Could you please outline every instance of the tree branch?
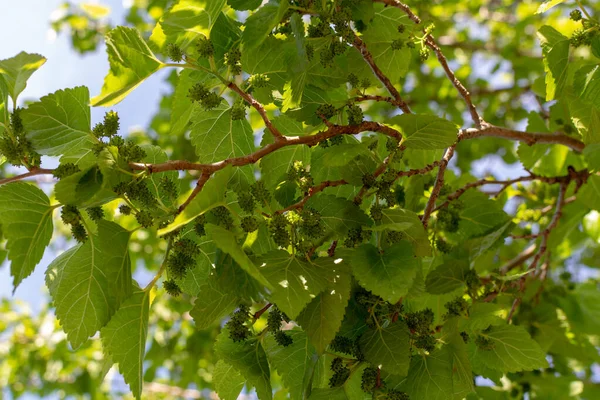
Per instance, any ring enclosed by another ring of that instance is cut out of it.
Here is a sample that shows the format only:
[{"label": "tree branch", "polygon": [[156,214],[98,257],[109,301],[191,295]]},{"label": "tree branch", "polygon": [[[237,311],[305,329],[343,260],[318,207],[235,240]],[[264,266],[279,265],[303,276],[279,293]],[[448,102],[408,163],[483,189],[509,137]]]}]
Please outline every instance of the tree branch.
[{"label": "tree branch", "polygon": [[196,186],[190,195],[185,201],[179,208],[177,212],[178,214],[182,212],[200,192],[210,177],[211,173],[207,171],[203,171],[203,172],[198,180],[196,184]]},{"label": "tree branch", "polygon": [[528,132],[519,131],[500,127],[485,123],[480,130],[471,128],[463,130],[462,134],[459,140],[464,140],[488,136],[496,137],[519,141],[532,145],[537,143],[554,144],[561,144],[571,148],[579,152],[583,151],[585,144],[575,138],[559,133],[550,133]]},{"label": "tree branch", "polygon": [[54,170],[53,169],[33,168],[29,171],[29,172],[11,177],[4,178],[0,179],[0,185],[12,182],[21,180],[28,177],[39,175],[48,174],[52,174]]},{"label": "tree branch", "polygon": [[[425,40],[425,44],[434,51],[441,65],[447,76],[463,98],[466,104],[472,119],[475,124],[476,128],[480,128],[483,120],[479,115],[471,99],[469,91],[465,87],[456,76],[452,69],[449,66],[447,60],[431,34],[427,34]],[[420,24],[421,22],[420,18],[414,14],[408,5],[396,0],[374,0],[374,1],[398,8],[405,12],[410,19],[416,24]]]}]

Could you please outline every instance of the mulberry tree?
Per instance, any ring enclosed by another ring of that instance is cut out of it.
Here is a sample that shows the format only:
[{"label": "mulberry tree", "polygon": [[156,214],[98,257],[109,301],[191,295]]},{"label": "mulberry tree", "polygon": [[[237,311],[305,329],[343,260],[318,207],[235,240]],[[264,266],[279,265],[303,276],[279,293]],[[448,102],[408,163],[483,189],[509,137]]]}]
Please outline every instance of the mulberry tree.
[{"label": "mulberry tree", "polygon": [[[47,345],[50,353],[31,351],[37,335],[20,333],[25,326],[41,326],[42,317],[12,317],[0,323],[9,346],[0,346],[0,385],[13,394],[58,392],[80,396],[115,392],[104,376],[115,364],[134,398],[197,398],[210,390],[227,400],[253,390],[258,398],[437,400],[516,398],[599,399],[598,377],[600,314],[597,274],[600,233],[600,9],[594,1],[527,1],[268,0],[158,0],[134,5],[124,26],[110,26],[97,8],[69,6],[65,17],[52,23],[58,31],[69,24],[73,47],[81,53],[95,51],[104,39],[110,65],[100,92],[91,97],[87,86],[62,89],[31,102],[18,101],[29,77],[46,62],[43,56],[24,52],[0,62],[0,257],[6,257],[15,290],[37,268],[44,268],[53,313],[65,336]],[[157,113],[144,133],[128,135],[113,107],[154,74],[167,70],[171,92],[164,95]],[[46,247],[65,250],[48,265],[39,266]],[[90,107],[106,107],[104,118],[92,122]],[[52,364],[60,362],[70,374],[47,372]]]}]

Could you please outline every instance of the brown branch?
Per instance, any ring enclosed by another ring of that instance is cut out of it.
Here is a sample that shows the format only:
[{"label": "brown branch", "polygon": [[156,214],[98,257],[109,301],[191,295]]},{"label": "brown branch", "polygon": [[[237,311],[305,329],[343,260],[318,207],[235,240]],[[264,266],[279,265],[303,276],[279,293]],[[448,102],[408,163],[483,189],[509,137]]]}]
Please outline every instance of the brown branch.
[{"label": "brown branch", "polygon": [[438,172],[434,186],[430,197],[426,205],[422,219],[422,223],[425,229],[427,229],[428,224],[430,216],[435,206],[436,199],[438,198],[439,194],[444,182],[444,177],[445,171],[450,160],[454,154],[456,143],[447,149],[444,155],[440,161]]},{"label": "brown branch", "polygon": [[195,163],[183,160],[168,161],[163,163],[154,164],[136,163],[129,163],[130,167],[134,170],[146,170],[150,173],[156,173],[177,170],[189,170],[204,171],[213,173],[229,165],[236,166],[243,166],[256,163],[260,159],[269,154],[286,146],[301,145],[313,146],[323,141],[332,137],[345,134],[350,135],[355,135],[366,131],[378,132],[401,141],[402,137],[400,132],[388,126],[372,121],[365,121],[357,125],[333,125],[326,130],[310,136],[300,136],[294,137],[284,136],[279,140],[267,145],[248,155],[228,159],[213,163],[207,164]]},{"label": "brown branch", "polygon": [[48,174],[52,174],[54,170],[53,169],[33,168],[29,171],[29,172],[11,177],[4,178],[0,179],[0,185],[12,182],[21,180],[28,177],[39,175]]},{"label": "brown branch", "polygon": [[357,49],[378,79],[385,87],[398,104],[398,107],[400,107],[404,113],[410,114],[412,112],[406,103],[402,99],[400,94],[393,84],[389,79],[379,68],[376,64],[371,53],[370,53],[365,44],[358,36],[355,36],[353,46]]},{"label": "brown branch", "polygon": [[297,202],[283,209],[276,212],[277,214],[281,214],[285,212],[293,210],[302,208],[305,204],[311,197],[329,187],[334,187],[344,185],[348,183],[344,180],[339,180],[337,181],[325,181],[309,189],[307,195]]},{"label": "brown branch", "polygon": [[[456,76],[455,74],[448,64],[447,60],[440,48],[431,34],[427,34],[425,38],[425,44],[434,51],[439,62],[449,79],[463,98],[466,104],[472,119],[475,124],[476,128],[480,128],[483,120],[479,115],[471,99],[469,91],[465,87]],[[415,24],[420,24],[421,22],[420,18],[414,14],[408,5],[396,0],[373,0],[378,2],[401,9]]]},{"label": "brown branch", "polygon": [[259,319],[271,306],[272,308],[272,303],[267,303],[264,307],[254,313],[253,318],[255,321]]},{"label": "brown branch", "polygon": [[227,86],[232,90],[239,94],[247,103],[257,110],[264,122],[266,126],[277,141],[277,139],[281,139],[283,136],[279,130],[274,126],[268,117],[265,110],[263,105],[255,99],[249,94],[244,91],[238,86],[234,82],[230,82]]},{"label": "brown branch", "polygon": [[487,136],[497,137],[524,142],[531,146],[537,143],[552,144],[561,144],[571,148],[579,152],[583,151],[585,144],[577,139],[560,133],[550,133],[528,132],[514,130],[500,127],[484,123],[480,129],[469,128],[464,130],[459,140],[464,140]]},{"label": "brown branch", "polygon": [[493,194],[497,195],[511,185],[518,182],[529,181],[534,180],[539,178],[535,175],[530,175],[507,180],[491,180],[487,178],[483,178],[473,182],[471,182],[460,188],[446,197],[446,201],[436,207],[433,211],[436,211],[449,205],[450,202],[457,199],[464,194],[467,190],[478,187],[490,184],[503,185],[502,189]]},{"label": "brown branch", "polygon": [[196,186],[188,198],[182,203],[177,212],[178,214],[182,212],[200,192],[206,183],[210,179],[211,173],[207,171],[203,171],[201,175],[196,184]]},{"label": "brown branch", "polygon": [[355,102],[369,101],[386,102],[391,104],[397,107],[402,108],[405,103],[404,102],[400,102],[395,99],[391,97],[382,96],[378,95],[362,95],[355,98]]}]

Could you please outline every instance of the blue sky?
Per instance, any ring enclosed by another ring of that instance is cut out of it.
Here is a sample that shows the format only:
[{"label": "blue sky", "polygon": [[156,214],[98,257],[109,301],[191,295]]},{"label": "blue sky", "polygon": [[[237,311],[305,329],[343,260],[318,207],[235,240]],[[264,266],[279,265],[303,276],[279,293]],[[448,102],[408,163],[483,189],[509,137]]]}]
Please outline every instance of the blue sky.
[{"label": "blue sky", "polygon": [[[10,7],[3,7],[0,17],[0,59],[10,58],[22,51],[41,54],[47,58],[47,63],[32,75],[25,90],[21,95],[20,100],[34,100],[60,89],[84,85],[89,87],[91,96],[97,95],[100,91],[104,77],[109,68],[104,46],[95,52],[83,56],[73,51],[70,44],[70,39],[65,32],[56,36],[51,33],[50,16],[65,0],[21,0],[11,2]],[[121,121],[121,130],[125,132],[136,126],[145,127],[157,109],[161,91],[166,90],[162,83],[165,73],[149,78],[120,104],[112,108],[120,113]],[[13,298],[24,300],[35,309],[39,309],[41,302],[48,299],[40,296],[44,286],[44,272],[49,264],[56,256],[53,251],[47,249],[43,258],[33,274],[20,285]],[[125,10],[123,4],[127,0],[102,0],[100,3],[111,7],[110,21],[114,24],[122,23]],[[12,277],[10,277],[8,263],[4,263],[0,268],[0,297],[12,296]],[[101,108],[92,108],[92,125],[100,121],[107,109]],[[72,3],[94,2],[94,1],[76,1]]]}]

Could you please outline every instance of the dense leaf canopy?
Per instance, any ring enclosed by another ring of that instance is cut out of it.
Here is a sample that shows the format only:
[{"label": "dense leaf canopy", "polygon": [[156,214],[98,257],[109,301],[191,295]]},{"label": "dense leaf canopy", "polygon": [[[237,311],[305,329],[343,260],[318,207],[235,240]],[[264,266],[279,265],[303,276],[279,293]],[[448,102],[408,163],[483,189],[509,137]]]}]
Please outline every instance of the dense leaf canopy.
[{"label": "dense leaf canopy", "polygon": [[[27,104],[18,100],[30,76],[46,62],[42,55],[22,53],[0,62],[0,260],[7,259],[15,291],[40,263],[46,247],[63,250],[44,272],[52,306],[34,315],[6,299],[0,305],[0,387],[15,397],[27,392],[102,398],[124,393],[135,398],[199,398],[213,392],[226,400],[248,393],[262,398],[455,400],[536,398],[545,399],[599,399],[600,321],[599,261],[600,249],[600,10],[593,0],[458,1],[336,0],[134,0],[123,26],[110,26],[106,18],[111,10],[99,5],[67,6],[52,28],[69,32],[74,50],[86,54],[105,44],[110,66],[100,92],[91,97],[87,87],[64,88]],[[159,71],[170,71],[160,109],[142,134],[123,135],[118,114],[110,109]],[[108,107],[103,121],[92,121],[90,107]],[[54,184],[37,186],[35,180],[44,175]],[[114,385],[117,370],[127,386]]]}]

